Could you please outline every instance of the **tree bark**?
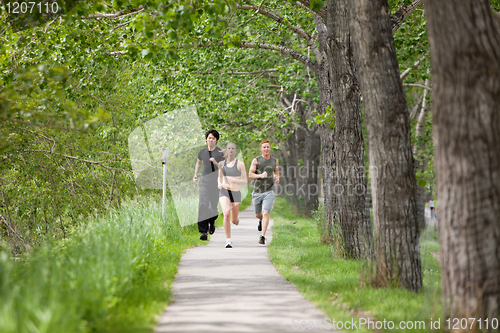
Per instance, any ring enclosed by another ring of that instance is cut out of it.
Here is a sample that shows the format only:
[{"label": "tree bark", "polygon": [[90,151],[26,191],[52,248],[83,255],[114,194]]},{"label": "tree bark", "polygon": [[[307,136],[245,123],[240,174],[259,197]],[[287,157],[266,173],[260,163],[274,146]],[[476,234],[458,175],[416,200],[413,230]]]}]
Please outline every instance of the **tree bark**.
[{"label": "tree bark", "polygon": [[[294,171],[298,164],[298,158],[299,154],[298,149],[300,139],[298,133],[293,132],[287,139],[281,151],[284,162],[280,171],[280,176],[284,177],[284,182],[278,186],[283,189],[277,193],[285,195],[287,201],[290,205],[294,214],[300,214],[299,200],[295,189],[297,181],[296,173]],[[295,130],[292,128],[286,129],[286,133]]]},{"label": "tree bark", "polygon": [[429,35],[433,73],[433,121],[439,214],[442,278],[445,318],[499,318],[500,312],[500,100],[500,28],[492,13],[489,0],[466,0],[462,1],[424,1]]},{"label": "tree bark", "polygon": [[356,61],[364,103],[370,165],[370,172],[373,206],[376,265],[376,285],[397,285],[416,292],[422,287],[421,264],[419,247],[416,202],[416,185],[414,163],[411,146],[410,133],[410,124],[405,95],[400,77],[392,33],[390,17],[390,8],[387,0],[356,0],[351,2],[353,19],[351,23]]},{"label": "tree bark", "polygon": [[411,5],[406,4],[401,7],[395,14],[391,16],[391,22],[392,30],[393,32],[397,30],[408,17],[412,14],[414,10],[422,4],[423,0],[414,0]]},{"label": "tree bark", "polygon": [[342,232],[345,253],[347,257],[354,258],[366,257],[371,246],[372,233],[369,213],[366,203],[367,184],[364,163],[364,143],[363,138],[359,86],[355,73],[353,53],[350,38],[348,0],[329,0],[327,6],[328,17],[327,22],[327,32],[328,30],[326,53],[329,64],[332,93],[336,122],[334,133],[334,147],[336,160],[334,172],[335,184],[333,190],[337,203],[336,207],[338,222]]},{"label": "tree bark", "polygon": [[[334,152],[334,133],[330,128],[330,123],[319,125],[319,131],[321,146],[320,160],[321,168],[321,176],[323,180],[325,219],[323,229],[329,231],[328,239],[333,241],[333,236],[332,232],[333,222],[336,218],[335,213],[336,209],[336,198],[331,190],[335,184],[334,173],[336,162]],[[325,114],[328,106],[331,105],[332,97],[332,93],[330,85],[328,64],[324,60],[315,72],[318,81],[318,88],[320,95],[320,102],[318,108],[319,114]]]}]

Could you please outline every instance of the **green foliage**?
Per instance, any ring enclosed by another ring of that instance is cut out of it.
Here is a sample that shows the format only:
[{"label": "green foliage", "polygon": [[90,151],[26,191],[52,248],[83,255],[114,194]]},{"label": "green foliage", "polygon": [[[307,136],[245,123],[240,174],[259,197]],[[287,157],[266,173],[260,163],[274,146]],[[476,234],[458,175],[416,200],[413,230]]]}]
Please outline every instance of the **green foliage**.
[{"label": "green foliage", "polygon": [[314,113],[314,119],[312,120],[307,120],[307,123],[310,129],[314,124],[320,125],[327,124],[329,124],[329,126],[330,130],[334,130],[336,123],[336,119],[335,110],[333,110],[333,106],[332,105],[328,105],[326,109],[325,113],[322,114]]},{"label": "green foliage", "polygon": [[418,169],[415,176],[416,176],[417,184],[425,188],[430,198],[435,198],[436,177],[434,163],[434,144],[432,136],[432,112],[427,111],[427,116],[425,120],[425,130],[423,136],[415,138],[415,133],[416,119],[412,123],[412,136],[414,144],[422,147],[419,152],[415,157],[417,161],[425,161],[423,170]]},{"label": "green foliage", "polygon": [[0,309],[0,331],[5,333],[44,332],[139,332],[151,331],[156,323],[156,316],[162,312],[170,297],[170,288],[176,273],[179,259],[186,248],[200,243],[196,225],[180,228],[173,205],[169,201],[166,219],[161,218],[161,205],[149,200],[127,201],[120,210],[113,211],[101,218],[90,219],[81,232],[70,240],[52,246],[42,247],[23,260],[13,262],[5,253],[0,254],[0,291],[3,305]]},{"label": "green foliage", "polygon": [[416,175],[417,184],[422,187],[425,187],[427,183],[427,182],[424,178],[423,179],[424,175],[420,169],[416,171],[415,177]]},{"label": "green foliage", "polygon": [[276,88],[268,88],[269,79],[264,78],[262,74],[236,75],[230,73],[237,73],[257,71],[273,67],[273,59],[264,50],[248,50],[220,48],[210,48],[179,52],[179,61],[158,63],[156,67],[164,72],[164,79],[162,83],[162,91],[169,109],[189,105],[195,105],[202,124],[205,129],[213,127],[220,130],[223,136],[222,140],[232,140],[244,148],[252,141],[256,141],[268,135],[269,132],[276,133],[276,129],[290,121],[286,116],[277,117],[279,109],[276,104]]},{"label": "green foliage", "polygon": [[[155,89],[156,82],[149,70],[122,62],[110,66],[94,65],[79,79],[76,73],[67,80],[59,101],[49,100],[43,114],[31,114],[22,121],[18,119],[29,111],[17,100],[18,109],[8,108],[10,112],[18,111],[16,118],[2,119],[4,135],[8,138],[0,165],[2,177],[0,214],[11,228],[1,225],[0,235],[7,240],[15,253],[19,254],[29,246],[36,246],[46,238],[66,238],[79,221],[88,215],[118,205],[122,198],[137,191],[130,170],[127,141],[129,133],[145,119],[162,113],[151,94]],[[43,106],[44,100],[36,96],[26,95],[20,101],[28,100]],[[69,111],[63,109],[61,101],[73,106]],[[89,75],[98,69],[100,74]]]}]

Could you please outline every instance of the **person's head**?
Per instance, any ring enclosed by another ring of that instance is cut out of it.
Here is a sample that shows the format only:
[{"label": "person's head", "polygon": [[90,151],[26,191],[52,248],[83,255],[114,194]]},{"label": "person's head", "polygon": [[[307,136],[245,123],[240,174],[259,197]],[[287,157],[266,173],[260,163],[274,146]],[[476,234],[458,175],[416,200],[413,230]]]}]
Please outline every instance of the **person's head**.
[{"label": "person's head", "polygon": [[232,157],[236,156],[237,151],[237,147],[235,143],[231,142],[230,142],[226,145],[226,149],[224,151],[224,158],[227,159],[229,158],[227,157]]},{"label": "person's head", "polygon": [[220,136],[218,132],[215,130],[208,130],[205,135],[207,144],[208,146],[215,147]]},{"label": "person's head", "polygon": [[260,149],[262,153],[263,156],[268,156],[270,155],[271,147],[270,142],[267,140],[265,139],[261,141],[260,145]]}]

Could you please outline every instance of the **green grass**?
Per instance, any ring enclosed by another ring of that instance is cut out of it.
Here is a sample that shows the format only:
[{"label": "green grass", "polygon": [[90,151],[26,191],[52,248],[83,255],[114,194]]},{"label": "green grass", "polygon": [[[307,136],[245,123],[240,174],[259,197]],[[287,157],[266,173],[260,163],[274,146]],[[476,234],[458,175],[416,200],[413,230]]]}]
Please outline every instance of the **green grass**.
[{"label": "green grass", "polygon": [[[240,205],[240,212],[242,211],[251,205],[252,201],[251,193],[249,192],[246,196],[242,201]],[[222,224],[222,219],[221,222]]]},{"label": "green grass", "polygon": [[[395,322],[395,329],[377,330],[384,332],[405,332],[397,327],[401,321],[424,321],[426,329],[407,329],[406,332],[438,332],[430,329],[429,322],[441,317],[442,307],[439,264],[430,252],[439,252],[437,233],[428,228],[421,236],[422,271],[424,286],[421,292],[415,293],[400,289],[361,287],[359,282],[360,270],[367,264],[357,260],[334,259],[331,247],[319,242],[319,233],[316,220],[297,217],[289,209],[285,199],[277,198],[272,215],[274,222],[273,229],[274,235],[269,247],[270,255],[272,261],[282,276],[297,286],[301,293],[325,312],[328,318],[344,321],[349,321],[368,317],[374,320],[386,320]],[[350,329],[349,332],[371,332],[364,325],[364,329],[354,330]],[[443,323],[441,318],[441,328]]]},{"label": "green grass", "polygon": [[161,219],[161,204],[143,199],[124,204],[120,210],[110,213],[104,217],[91,220],[89,225],[71,239],[53,246],[45,246],[36,250],[25,259],[14,262],[4,253],[0,253],[0,333],[62,332],[151,332],[157,319],[170,299],[170,288],[176,273],[180,258],[186,248],[202,244],[195,224],[180,228],[172,202],[168,203],[167,218]]}]

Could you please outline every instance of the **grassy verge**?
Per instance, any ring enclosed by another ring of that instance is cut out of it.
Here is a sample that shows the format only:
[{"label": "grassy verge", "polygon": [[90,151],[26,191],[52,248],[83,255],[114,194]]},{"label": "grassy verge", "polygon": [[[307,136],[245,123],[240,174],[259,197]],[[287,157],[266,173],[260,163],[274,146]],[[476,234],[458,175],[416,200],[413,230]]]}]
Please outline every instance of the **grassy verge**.
[{"label": "grassy verge", "polygon": [[242,201],[240,205],[240,212],[242,211],[251,205],[252,201],[251,192],[249,192],[246,197]]},{"label": "grassy verge", "polygon": [[[296,285],[304,297],[316,304],[330,318],[344,322],[358,322],[358,329],[349,329],[348,332],[439,332],[430,328],[431,317],[433,322],[441,317],[442,307],[439,264],[431,252],[439,252],[437,233],[429,229],[422,234],[421,241],[422,269],[424,286],[421,292],[415,293],[404,290],[383,288],[377,289],[369,286],[361,287],[359,282],[360,270],[365,263],[355,260],[333,259],[331,246],[319,243],[319,233],[315,219],[298,218],[289,210],[285,199],[277,198],[272,215],[274,222],[273,230],[274,236],[269,248],[271,259],[281,275]],[[382,329],[373,329],[373,323],[368,330],[367,325],[359,326],[360,318],[381,321]],[[411,321],[415,327],[406,330],[399,328],[400,321]],[[423,321],[425,328],[416,329],[416,321]],[[389,330],[389,321],[394,322],[394,328]],[[387,322],[383,330],[383,320]],[[307,321],[306,317],[298,320]],[[441,321],[441,328],[445,324]],[[303,327],[309,325],[304,322]]]},{"label": "grassy verge", "polygon": [[24,260],[13,262],[6,254],[0,253],[0,333],[55,332],[151,332],[158,316],[167,304],[170,296],[170,287],[177,271],[179,259],[186,248],[201,244],[196,224],[184,227],[179,226],[173,205],[169,203],[165,220],[161,218],[162,205],[146,200],[126,202],[121,209],[106,216],[90,221],[89,226],[64,243],[37,249]]}]

